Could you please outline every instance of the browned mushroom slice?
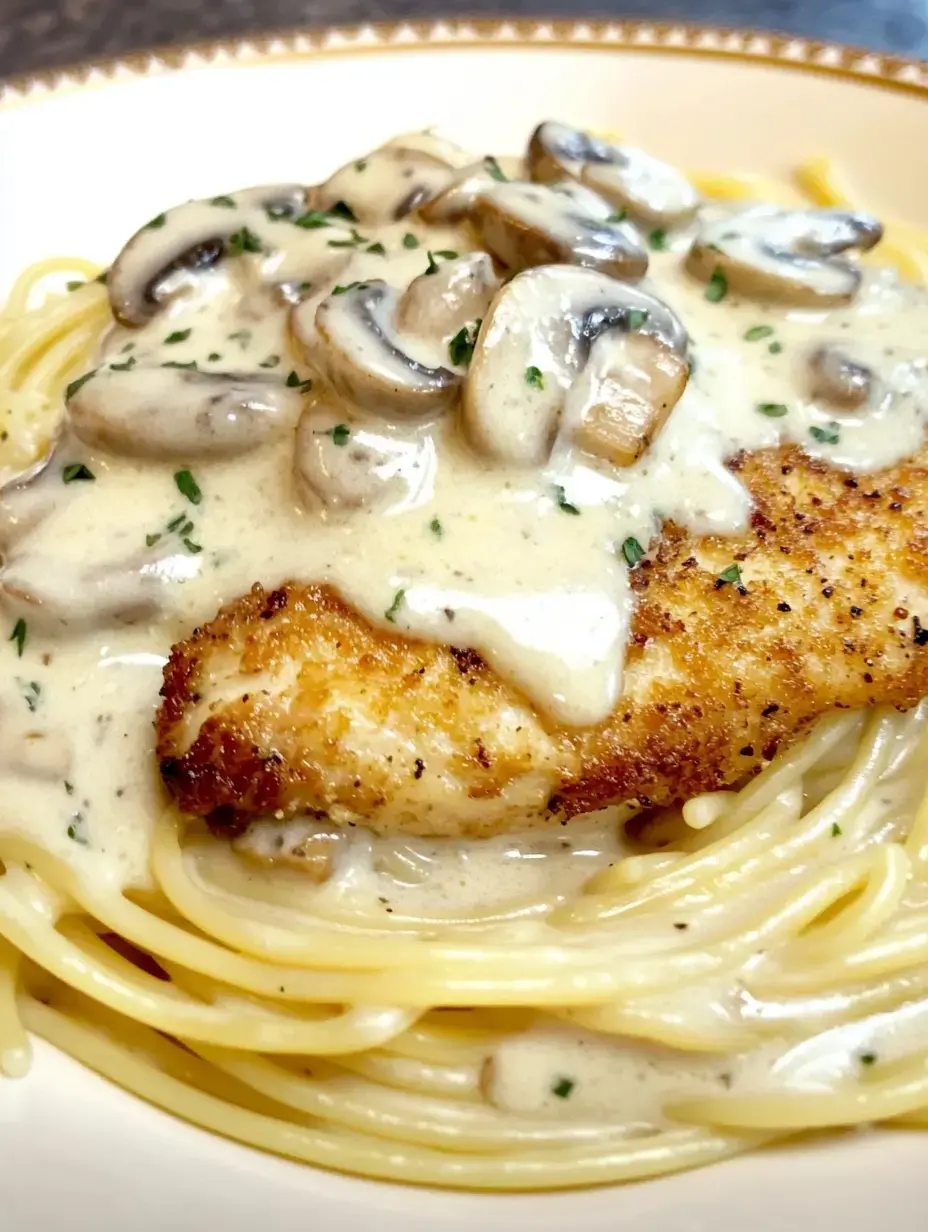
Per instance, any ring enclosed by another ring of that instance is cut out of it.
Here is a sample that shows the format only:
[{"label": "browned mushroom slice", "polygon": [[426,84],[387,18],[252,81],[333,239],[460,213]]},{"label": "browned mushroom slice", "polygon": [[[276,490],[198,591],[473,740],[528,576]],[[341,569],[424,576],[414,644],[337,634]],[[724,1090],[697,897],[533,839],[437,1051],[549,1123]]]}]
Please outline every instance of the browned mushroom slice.
[{"label": "browned mushroom slice", "polygon": [[703,227],[686,260],[688,271],[701,278],[723,277],[732,291],[763,300],[783,301],[799,305],[825,306],[850,302],[861,284],[861,270],[841,255],[852,250],[865,251],[874,247],[882,237],[882,225],[870,214],[830,209],[785,210],[761,205]]},{"label": "browned mushroom slice", "polygon": [[648,253],[633,226],[614,217],[610,206],[594,193],[577,185],[552,186],[513,181],[495,184],[476,198],[473,217],[484,246],[511,270],[517,271],[540,265],[563,263],[588,267],[627,281],[638,281],[647,271]]},{"label": "browned mushroom slice", "polygon": [[401,294],[380,280],[339,288],[319,305],[312,322],[305,321],[305,309],[295,309],[293,319],[294,334],[305,347],[308,361],[321,371],[338,394],[357,406],[388,417],[415,418],[433,417],[448,408],[458,395],[462,377],[439,362],[440,347],[400,335],[397,318]]},{"label": "browned mushroom slice", "polygon": [[875,378],[870,368],[851,359],[837,346],[829,345],[818,348],[812,355],[809,362],[810,390],[814,398],[829,402],[836,409],[851,411],[858,409],[868,402],[874,390]]},{"label": "browned mushroom slice", "polygon": [[67,406],[73,431],[88,444],[128,456],[188,459],[231,456],[252,450],[294,425],[301,408],[300,392],[267,373],[235,373],[205,372],[168,367],[153,368],[140,365],[129,371],[99,370],[75,391]]},{"label": "browned mushroom slice", "polygon": [[126,326],[141,326],[151,319],[181,287],[187,286],[203,272],[216,266],[225,256],[273,250],[282,239],[281,224],[291,224],[304,213],[306,190],[298,184],[252,188],[207,200],[187,202],[156,217],[132,236],[113,263],[106,282],[113,314]]},{"label": "browned mushroom slice", "polygon": [[[465,427],[476,448],[491,458],[522,466],[544,464],[563,417],[573,431],[589,416],[593,420],[583,446],[624,465],[642,452],[680,395],[687,378],[685,329],[667,306],[646,292],[592,271],[569,266],[551,266],[525,271],[499,291],[483,324],[469,372],[463,403]],[[650,415],[644,405],[650,397]]]},{"label": "browned mushroom slice", "polygon": [[549,120],[539,125],[533,134],[528,148],[528,162],[532,179],[539,182],[552,182],[571,179],[585,184],[616,207],[627,210],[634,218],[655,226],[672,226],[684,223],[693,217],[700,203],[700,197],[687,179],[672,166],[634,147],[616,146],[581,130]]},{"label": "browned mushroom slice", "polygon": [[447,185],[419,208],[418,213],[423,220],[431,225],[445,224],[455,222],[471,214],[480,194],[492,189],[494,185],[509,179],[497,159],[485,158],[478,162],[472,163],[457,170]]},{"label": "browned mushroom slice", "polygon": [[420,275],[412,281],[400,300],[397,313],[398,328],[403,332],[419,337],[445,341],[465,326],[484,316],[501,282],[487,253],[475,252],[442,263],[436,273]]},{"label": "browned mushroom slice", "polygon": [[391,143],[348,163],[312,191],[312,204],[319,210],[346,209],[357,222],[364,225],[386,223],[403,218],[446,186],[452,178],[455,170],[445,158],[425,149],[409,147]]}]

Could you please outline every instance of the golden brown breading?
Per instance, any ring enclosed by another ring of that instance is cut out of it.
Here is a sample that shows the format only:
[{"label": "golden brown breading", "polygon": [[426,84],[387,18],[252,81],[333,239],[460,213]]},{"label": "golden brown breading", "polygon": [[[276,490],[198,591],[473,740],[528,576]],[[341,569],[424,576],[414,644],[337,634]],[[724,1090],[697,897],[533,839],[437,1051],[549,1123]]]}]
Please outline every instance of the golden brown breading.
[{"label": "golden brown breading", "polygon": [[[662,804],[743,781],[829,709],[887,703],[908,708],[928,691],[928,449],[913,461],[867,478],[853,478],[788,447],[732,460],[754,499],[753,527],[743,537],[697,538],[668,524],[656,554],[633,571],[637,608],[621,700],[612,717],[594,729],[565,729],[548,721],[474,653],[420,642],[372,628],[327,588],[291,582],[269,594],[257,586],[175,649],[167,666],[157,730],[162,776],[180,807],[232,832],[259,814],[308,812],[341,823],[362,822],[377,830],[432,834],[483,834],[571,816],[620,799]],[[722,583],[719,575],[737,561],[743,584]]]}]

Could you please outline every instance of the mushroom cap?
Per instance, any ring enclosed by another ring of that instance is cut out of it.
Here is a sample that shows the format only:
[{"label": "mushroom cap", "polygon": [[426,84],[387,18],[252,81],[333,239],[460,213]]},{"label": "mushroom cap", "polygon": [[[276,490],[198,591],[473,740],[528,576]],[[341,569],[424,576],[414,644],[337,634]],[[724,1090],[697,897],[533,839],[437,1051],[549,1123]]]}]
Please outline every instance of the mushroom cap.
[{"label": "mushroom cap", "polygon": [[[380,280],[355,284],[324,299],[315,312],[315,336],[303,329],[299,312],[293,314],[294,333],[307,347],[307,357],[342,397],[359,407],[387,417],[420,418],[435,416],[448,408],[457,396],[463,378],[449,368],[413,357],[403,346],[396,323],[401,294]],[[424,351],[421,341],[415,349]]]},{"label": "mushroom cap", "polygon": [[112,310],[118,321],[129,326],[142,326],[155,315],[180,283],[216,265],[227,252],[230,237],[247,230],[274,246],[270,210],[276,220],[292,218],[303,212],[307,190],[301,185],[274,185],[241,190],[236,193],[207,200],[189,202],[165,212],[138,230],[124,246],[108,272],[107,287]]},{"label": "mushroom cap", "polygon": [[471,213],[480,194],[498,182],[491,173],[487,163],[482,160],[459,169],[443,188],[418,207],[417,212],[424,222],[431,225],[439,225],[458,221]]},{"label": "mushroom cap", "polygon": [[69,418],[75,434],[87,444],[130,457],[173,458],[187,459],[234,456],[251,450],[294,425],[301,409],[300,393],[268,374],[207,372],[166,367],[137,367],[129,371],[100,370],[77,390],[68,403]]},{"label": "mushroom cap", "polygon": [[531,137],[528,150],[528,162],[532,179],[538,182],[552,182],[571,178],[589,187],[613,205],[627,210],[634,218],[655,226],[675,226],[689,221],[699,207],[700,197],[688,180],[673,166],[634,147],[613,145],[586,132],[554,121],[546,121],[537,127]]},{"label": "mushroom cap", "polygon": [[436,273],[420,275],[413,280],[401,297],[397,312],[397,325],[401,332],[423,338],[432,338],[443,341],[457,333],[461,328],[484,316],[501,283],[490,256],[482,252],[474,252],[443,262]]},{"label": "mushroom cap", "polygon": [[870,368],[852,359],[837,346],[828,345],[816,348],[809,360],[810,389],[813,398],[825,400],[838,409],[848,411],[859,409],[869,401],[874,390],[875,378]]},{"label": "mushroom cap", "polygon": [[732,291],[759,299],[813,306],[825,306],[850,302],[858,289],[862,278],[859,268],[841,257],[848,250],[868,251],[882,238],[882,226],[877,218],[865,213],[830,209],[787,210],[760,205],[705,226],[693,243],[686,261],[687,270],[706,281],[720,270]]},{"label": "mushroom cap", "polygon": [[383,507],[405,502],[430,483],[435,465],[434,446],[430,437],[385,424],[346,419],[344,408],[324,398],[315,400],[303,411],[296,434],[294,458],[294,478],[298,495],[303,505],[311,509],[321,507],[331,510]]},{"label": "mushroom cap", "polygon": [[474,221],[484,246],[511,270],[518,271],[539,265],[560,263],[584,266],[624,280],[637,281],[646,273],[648,262],[648,253],[634,228],[626,222],[611,220],[612,208],[593,192],[573,184],[554,186],[515,181],[496,183],[477,197],[474,207]]},{"label": "mushroom cap", "polygon": [[346,204],[358,222],[364,226],[396,221],[404,217],[447,185],[454,175],[454,169],[446,159],[424,149],[390,143],[342,166],[327,180],[312,190],[312,204],[316,209],[329,210],[339,203]]},{"label": "mushroom cap", "polygon": [[548,458],[569,390],[588,363],[596,342],[603,335],[636,327],[684,357],[688,340],[684,328],[669,308],[647,292],[591,270],[559,265],[535,268],[519,274],[498,293],[482,326],[470,368],[463,398],[464,423],[471,442],[484,455],[517,465],[539,465]]}]

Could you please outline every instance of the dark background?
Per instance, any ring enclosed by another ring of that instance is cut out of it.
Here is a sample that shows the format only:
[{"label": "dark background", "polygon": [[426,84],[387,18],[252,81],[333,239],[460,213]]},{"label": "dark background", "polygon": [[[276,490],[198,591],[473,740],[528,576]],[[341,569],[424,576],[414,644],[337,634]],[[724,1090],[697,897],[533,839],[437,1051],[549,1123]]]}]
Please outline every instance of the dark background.
[{"label": "dark background", "polygon": [[295,26],[338,24],[403,17],[492,16],[648,17],[767,28],[823,39],[864,45],[881,50],[928,58],[928,0],[0,0],[0,76],[73,63],[95,56],[120,53],[173,42],[187,42]]}]

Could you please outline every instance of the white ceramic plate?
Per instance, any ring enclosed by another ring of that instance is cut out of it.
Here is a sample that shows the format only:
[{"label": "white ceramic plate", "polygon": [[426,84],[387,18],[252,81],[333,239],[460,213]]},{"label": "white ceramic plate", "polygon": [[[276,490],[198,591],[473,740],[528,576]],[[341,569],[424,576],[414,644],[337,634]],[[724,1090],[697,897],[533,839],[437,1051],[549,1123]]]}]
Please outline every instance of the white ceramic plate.
[{"label": "white ceramic plate", "polygon": [[[0,87],[0,289],[26,264],[43,255],[66,252],[108,261],[140,221],[185,198],[208,196],[252,183],[321,178],[341,161],[402,130],[433,125],[478,150],[517,151],[539,118],[558,117],[581,126],[612,129],[684,167],[788,172],[802,158],[825,152],[839,160],[867,206],[928,223],[928,66],[775,36],[640,25],[475,23],[335,31],[140,57]],[[106,1232],[203,1229],[338,1232],[432,1232],[437,1228],[553,1232],[566,1227],[681,1232],[840,1228],[845,1232],[907,1232],[926,1225],[925,1139],[913,1134],[854,1135],[731,1161],[706,1171],[602,1192],[497,1197],[426,1192],[317,1172],[209,1136],[135,1100],[39,1042],[29,1078],[0,1083],[0,1230],[40,1232],[64,1226]]]}]

